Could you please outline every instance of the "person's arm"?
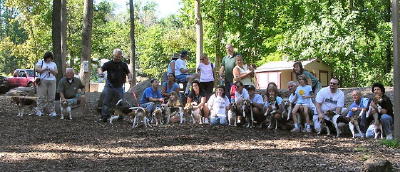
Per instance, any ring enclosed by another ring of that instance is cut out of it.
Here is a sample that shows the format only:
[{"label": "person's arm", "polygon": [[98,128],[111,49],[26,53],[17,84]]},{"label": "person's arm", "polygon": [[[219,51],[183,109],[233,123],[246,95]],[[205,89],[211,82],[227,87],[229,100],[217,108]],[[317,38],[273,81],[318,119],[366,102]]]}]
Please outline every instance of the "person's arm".
[{"label": "person's arm", "polygon": [[167,91],[167,85],[168,83],[165,82],[165,83],[162,84],[161,94],[165,97],[167,97],[171,94],[165,92]]},{"label": "person's arm", "polygon": [[200,104],[198,106],[199,108],[203,108],[203,107],[206,103],[206,97],[202,97],[200,101]]},{"label": "person's arm", "polygon": [[[54,69],[49,69],[49,72],[53,74],[53,75],[57,75],[58,74],[58,70],[56,64]],[[54,61],[53,63],[55,64]]]},{"label": "person's arm", "polygon": [[170,63],[170,67],[173,74],[175,74],[175,60],[171,62]]},{"label": "person's arm", "polygon": [[61,101],[65,101],[64,90],[64,86],[62,82],[63,82],[63,79],[61,79],[58,84],[58,91],[60,95],[60,99]]},{"label": "person's arm", "polygon": [[317,112],[319,116],[319,118],[323,118],[323,114],[321,108],[322,104],[317,102],[316,101],[316,106]]}]

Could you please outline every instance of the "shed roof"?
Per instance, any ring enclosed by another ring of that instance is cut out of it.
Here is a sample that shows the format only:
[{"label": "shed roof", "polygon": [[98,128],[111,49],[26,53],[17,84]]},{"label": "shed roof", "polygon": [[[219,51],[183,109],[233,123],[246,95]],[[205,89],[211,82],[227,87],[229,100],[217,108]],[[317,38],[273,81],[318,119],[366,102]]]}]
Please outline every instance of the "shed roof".
[{"label": "shed roof", "polygon": [[[262,65],[260,67],[256,68],[255,72],[272,71],[293,70],[293,63],[294,65],[295,61],[273,61]],[[305,66],[308,64],[313,62],[317,60],[318,59],[310,59],[312,60],[302,61],[302,65]]]}]

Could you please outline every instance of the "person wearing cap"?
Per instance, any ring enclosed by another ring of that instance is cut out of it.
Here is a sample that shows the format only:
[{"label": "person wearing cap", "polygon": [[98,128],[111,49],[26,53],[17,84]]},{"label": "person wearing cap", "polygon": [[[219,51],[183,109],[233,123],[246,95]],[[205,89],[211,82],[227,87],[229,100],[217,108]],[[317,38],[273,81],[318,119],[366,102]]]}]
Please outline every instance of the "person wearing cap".
[{"label": "person wearing cap", "polygon": [[180,57],[180,58],[175,61],[175,74],[177,81],[183,83],[187,83],[186,89],[185,90],[185,94],[189,94],[189,86],[196,77],[198,75],[194,74],[189,74],[189,69],[187,68],[187,64],[186,60],[189,58],[188,53],[188,51],[182,51]]},{"label": "person wearing cap", "polygon": [[249,99],[252,104],[252,108],[254,119],[257,123],[260,123],[264,121],[265,119],[264,113],[263,110],[264,103],[263,98],[261,95],[256,93],[256,88],[252,85],[251,84],[248,88]]},{"label": "person wearing cap", "polygon": [[101,122],[107,122],[107,120],[110,116],[109,110],[116,104],[111,100],[115,100],[117,101],[123,97],[123,85],[126,81],[126,76],[128,76],[129,83],[131,83],[133,77],[128,68],[128,65],[122,61],[123,55],[122,50],[117,48],[113,50],[113,59],[103,64],[101,68],[101,73],[107,71],[107,77],[105,85],[102,93],[103,95],[103,99],[102,103],[103,103],[101,114]]},{"label": "person wearing cap", "polygon": [[156,106],[156,104],[160,104],[164,102],[164,98],[163,98],[161,93],[159,89],[158,90],[159,85],[159,81],[156,79],[152,79],[151,82],[151,86],[145,89],[141,98],[140,102],[140,106],[147,109],[147,110],[151,115],[154,110]]}]

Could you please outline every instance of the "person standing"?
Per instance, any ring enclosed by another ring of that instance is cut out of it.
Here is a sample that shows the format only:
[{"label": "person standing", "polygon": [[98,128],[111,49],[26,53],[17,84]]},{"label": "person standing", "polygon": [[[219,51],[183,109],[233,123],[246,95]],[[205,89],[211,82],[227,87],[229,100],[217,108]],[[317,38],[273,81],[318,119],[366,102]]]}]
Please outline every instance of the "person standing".
[{"label": "person standing", "polygon": [[214,85],[214,64],[210,62],[208,57],[207,54],[203,54],[200,59],[200,63],[197,69],[198,74],[199,72],[200,78],[200,88],[201,92],[205,93],[207,98],[208,99],[211,95],[213,91]]},{"label": "person standing", "polygon": [[254,76],[254,68],[250,67],[246,64],[245,65],[241,55],[238,55],[235,57],[236,61],[236,66],[234,67],[232,72],[234,77],[233,80],[236,81],[241,81],[245,87],[247,89],[248,89],[250,85],[254,85],[252,81],[252,79]]},{"label": "person standing", "polygon": [[126,81],[126,76],[128,76],[128,80],[130,84],[132,80],[132,75],[130,72],[126,63],[121,61],[123,57],[122,54],[123,54],[122,50],[118,49],[113,49],[113,59],[105,63],[101,68],[101,72],[107,71],[107,77],[105,85],[102,93],[104,97],[103,98],[103,104],[101,114],[101,120],[105,123],[110,116],[110,108],[116,103],[111,100],[117,100],[117,101],[123,97],[123,85]]},{"label": "person standing", "polygon": [[[221,67],[219,73],[220,77],[224,80],[225,88],[225,95],[230,95],[229,93],[233,84],[233,69],[236,65],[236,60],[235,58],[236,54],[232,45],[231,44],[227,44],[226,46],[226,50],[227,54],[222,60]],[[230,98],[230,96],[227,97]]]},{"label": "person standing", "polygon": [[36,115],[41,116],[42,116],[46,109],[49,114],[49,116],[55,117],[57,115],[55,111],[55,106],[54,101],[55,103],[56,85],[56,76],[58,72],[57,65],[53,62],[54,58],[54,56],[52,52],[46,52],[43,57],[43,59],[36,63],[35,68],[35,69],[39,74],[40,81],[37,85],[37,92],[38,96],[37,105],[37,110]]},{"label": "person standing", "polygon": [[293,70],[296,75],[296,78],[300,75],[304,74],[306,77],[307,83],[312,86],[312,91],[313,89],[314,94],[317,94],[321,88],[321,84],[319,80],[311,73],[303,68],[302,62],[298,61],[293,64]]}]

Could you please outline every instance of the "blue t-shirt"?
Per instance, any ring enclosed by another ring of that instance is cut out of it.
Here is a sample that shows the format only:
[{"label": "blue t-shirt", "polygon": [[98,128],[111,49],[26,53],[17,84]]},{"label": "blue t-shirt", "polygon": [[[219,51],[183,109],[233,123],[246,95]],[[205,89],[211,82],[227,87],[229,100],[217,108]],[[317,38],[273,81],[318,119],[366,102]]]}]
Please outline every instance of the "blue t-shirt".
[{"label": "blue t-shirt", "polygon": [[303,86],[299,85],[296,90],[295,92],[297,96],[297,100],[296,104],[302,104],[309,105],[311,101],[311,98],[305,98],[305,99],[301,96],[311,96],[312,88],[310,85],[307,85]]},{"label": "blue t-shirt", "polygon": [[140,104],[144,104],[149,102],[149,98],[162,98],[161,92],[158,90],[153,90],[153,88],[151,87],[147,87],[149,88],[146,88],[140,101]]},{"label": "blue t-shirt", "polygon": [[168,82],[164,82],[162,85],[163,88],[166,88],[166,93],[170,93],[174,91],[176,91],[177,88],[179,88],[179,86],[175,81],[171,87],[170,85],[169,87]]},{"label": "blue t-shirt", "polygon": [[361,99],[358,105],[356,102],[354,102],[348,107],[349,111],[347,115],[347,117],[350,117],[354,115],[354,113],[351,109],[355,107],[360,108],[367,108],[368,106],[369,99],[367,98],[361,98]]}]

